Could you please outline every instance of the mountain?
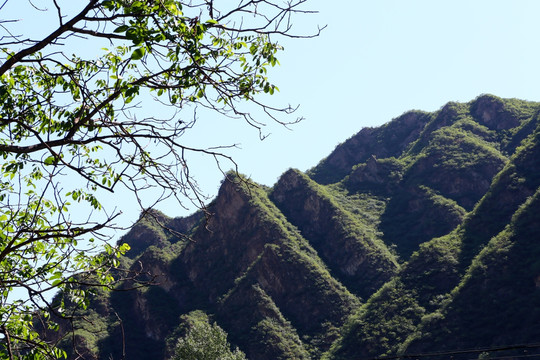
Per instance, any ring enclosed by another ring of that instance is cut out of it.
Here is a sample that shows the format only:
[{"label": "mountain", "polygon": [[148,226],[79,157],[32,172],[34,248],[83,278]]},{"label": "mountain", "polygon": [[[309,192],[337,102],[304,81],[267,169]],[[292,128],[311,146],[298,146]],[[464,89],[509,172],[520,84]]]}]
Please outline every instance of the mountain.
[{"label": "mountain", "polygon": [[[65,342],[72,358],[76,358],[73,349],[88,359],[170,359],[178,339],[186,336],[186,328],[196,323],[214,323],[228,335],[228,341],[252,359],[369,359],[412,355],[429,359],[511,358],[540,355],[540,103],[482,95],[468,103],[448,103],[436,112],[410,111],[380,127],[362,129],[306,173],[293,169],[286,171],[272,188],[250,183],[238,174],[229,173],[212,203],[208,204],[209,218],[200,211],[186,218],[170,218],[156,211],[147,211],[133,229],[118,241],[132,246],[122,266],[140,276],[123,283],[117,291],[95,293],[82,319],[74,323],[75,335]],[[138,287],[140,281],[149,281],[154,285]]]}]

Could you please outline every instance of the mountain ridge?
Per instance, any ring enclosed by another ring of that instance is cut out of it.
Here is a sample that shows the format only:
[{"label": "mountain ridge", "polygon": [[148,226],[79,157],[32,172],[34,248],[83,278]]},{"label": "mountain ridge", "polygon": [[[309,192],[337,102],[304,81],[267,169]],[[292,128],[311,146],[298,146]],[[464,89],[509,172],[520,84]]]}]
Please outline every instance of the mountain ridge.
[{"label": "mountain ridge", "polygon": [[[359,359],[474,348],[490,348],[540,338],[540,309],[540,266],[535,257],[540,251],[537,215],[540,205],[540,131],[538,119],[540,103],[482,95],[468,103],[448,103],[436,112],[410,111],[377,128],[364,128],[340,145],[316,166],[305,172],[290,168],[272,188],[251,184],[237,174],[228,173],[215,199],[208,206],[209,220],[198,212],[186,218],[170,218],[154,210],[143,215],[135,228],[118,241],[132,246],[123,265],[134,270],[142,268],[156,285],[132,291],[97,295],[93,302],[100,304],[103,330],[90,336],[81,324],[76,325],[78,347],[85,350],[88,358],[122,358],[121,348],[115,343],[121,329],[115,313],[120,314],[125,330],[126,359],[171,358],[183,317],[200,310],[228,334],[228,340],[252,359]],[[91,305],[90,315],[99,311]]]}]

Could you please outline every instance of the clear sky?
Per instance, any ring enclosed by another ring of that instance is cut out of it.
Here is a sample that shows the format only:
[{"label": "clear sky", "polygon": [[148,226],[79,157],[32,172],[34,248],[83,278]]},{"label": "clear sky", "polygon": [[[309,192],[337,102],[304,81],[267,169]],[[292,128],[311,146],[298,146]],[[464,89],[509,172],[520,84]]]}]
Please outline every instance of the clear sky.
[{"label": "clear sky", "polygon": [[[327,27],[318,38],[304,40],[280,39],[285,48],[279,58],[281,65],[269,74],[281,91],[270,100],[277,105],[301,105],[295,115],[307,118],[289,130],[279,126],[269,126],[270,136],[263,141],[259,141],[258,132],[246,125],[220,119],[211,114],[200,113],[198,127],[185,141],[195,144],[216,145],[241,144],[240,148],[230,152],[239,165],[239,170],[257,182],[271,186],[290,166],[304,171],[314,166],[338,145],[364,127],[381,125],[411,109],[434,111],[450,101],[468,102],[483,93],[540,101],[540,20],[540,0],[370,0],[325,1],[310,0],[306,8],[320,11],[317,15],[304,16],[295,20],[296,33],[310,33],[316,31],[318,25]],[[223,177],[210,162],[195,160],[190,164],[203,190],[210,195],[215,194]],[[138,215],[136,208],[128,205],[127,195],[118,194],[110,199],[126,212],[123,222],[134,221]],[[169,216],[187,215],[188,211],[169,203],[158,207]],[[39,4],[51,1],[35,0]]]}]

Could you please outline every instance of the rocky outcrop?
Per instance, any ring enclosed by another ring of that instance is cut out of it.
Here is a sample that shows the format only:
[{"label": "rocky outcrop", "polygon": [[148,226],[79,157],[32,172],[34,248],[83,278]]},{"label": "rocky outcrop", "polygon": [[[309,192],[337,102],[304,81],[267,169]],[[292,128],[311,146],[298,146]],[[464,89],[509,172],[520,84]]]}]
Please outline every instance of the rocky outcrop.
[{"label": "rocky outcrop", "polygon": [[[409,112],[381,127],[364,129],[343,144],[307,174],[292,169],[285,172],[272,188],[250,184],[235,174],[228,174],[215,200],[208,205],[209,219],[198,213],[186,218],[170,218],[156,211],[146,212],[132,231],[119,240],[133,247],[122,268],[138,276],[120,286],[112,295],[94,294],[84,321],[61,325],[62,331],[73,325],[76,330],[75,346],[89,358],[121,358],[138,359],[169,359],[179,335],[178,328],[187,314],[205,313],[205,322],[215,322],[228,333],[228,341],[254,359],[329,359],[374,358],[453,349],[501,346],[523,341],[533,342],[540,336],[538,304],[540,276],[538,230],[540,174],[540,132],[538,125],[539,104],[484,95],[467,104],[449,103],[434,113]],[[513,353],[495,354],[511,358]]]},{"label": "rocky outcrop", "polygon": [[349,287],[356,295],[366,298],[394,275],[398,268],[396,260],[383,243],[375,234],[375,229],[373,225],[363,224],[350,213],[344,209],[333,199],[331,195],[306,176],[295,170],[289,170],[280,179],[274,187],[271,198],[290,221],[299,228],[303,235],[317,251],[336,277]]},{"label": "rocky outcrop", "polygon": [[[267,245],[261,255],[222,302],[221,312],[235,327],[229,327],[230,334],[239,336],[251,332],[252,339],[268,336],[267,331],[274,332],[282,327],[281,334],[286,343],[296,344],[298,335],[307,343],[308,347],[317,353],[327,350],[335,338],[328,331],[329,327],[337,328],[342,325],[354,307],[358,305],[358,301],[313,258],[290,245]],[[265,311],[259,307],[249,314],[243,314],[239,319],[235,313],[232,319],[227,310],[231,308],[244,308],[245,299],[253,296],[255,291],[279,310],[279,314],[274,311]],[[276,358],[296,358],[301,355],[291,357],[290,348],[277,356],[274,349],[271,353]],[[285,344],[275,341],[271,346],[281,348]],[[268,358],[255,352],[256,358]],[[276,324],[269,328],[263,323]],[[283,317],[290,321],[290,325],[283,321]],[[248,321],[242,321],[245,317]]]},{"label": "rocky outcrop", "polygon": [[507,160],[501,153],[490,144],[481,140],[473,134],[451,127],[446,128],[433,132],[429,141],[404,176],[407,184],[423,184],[435,190],[444,196],[455,201],[461,206],[471,211],[475,204],[482,198],[489,188],[493,178],[504,166]]},{"label": "rocky outcrop", "polygon": [[479,97],[471,103],[470,110],[472,115],[480,124],[484,125],[493,130],[504,130],[514,128],[520,125],[520,113],[516,109],[507,107],[502,99],[489,95],[484,95]]}]

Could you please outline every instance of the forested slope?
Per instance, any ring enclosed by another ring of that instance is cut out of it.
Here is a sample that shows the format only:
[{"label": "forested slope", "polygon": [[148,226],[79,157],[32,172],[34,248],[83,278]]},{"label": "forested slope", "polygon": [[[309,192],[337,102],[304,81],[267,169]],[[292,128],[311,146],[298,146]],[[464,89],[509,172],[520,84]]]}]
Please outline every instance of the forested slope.
[{"label": "forested slope", "polygon": [[[207,206],[212,216],[208,219],[201,213],[174,219],[154,211],[144,214],[135,228],[120,240],[132,246],[123,266],[144,275],[154,286],[136,288],[137,282],[125,282],[121,287],[134,290],[95,294],[85,317],[95,319],[90,330],[84,318],[76,323],[76,349],[87,358],[131,359],[169,359],[192,314],[218,324],[228,335],[228,340],[252,359],[369,359],[386,355],[431,354],[429,358],[475,358],[494,354],[512,357],[523,354],[525,344],[540,343],[540,127],[538,119],[540,103],[483,95],[468,103],[449,103],[434,113],[411,111],[380,127],[362,129],[307,173],[292,169],[286,172],[271,189],[261,185],[246,185],[236,174],[227,175],[215,200]],[[540,352],[540,346],[527,349],[529,355]],[[506,352],[489,350],[504,347]],[[453,354],[468,348],[469,353]]]}]

